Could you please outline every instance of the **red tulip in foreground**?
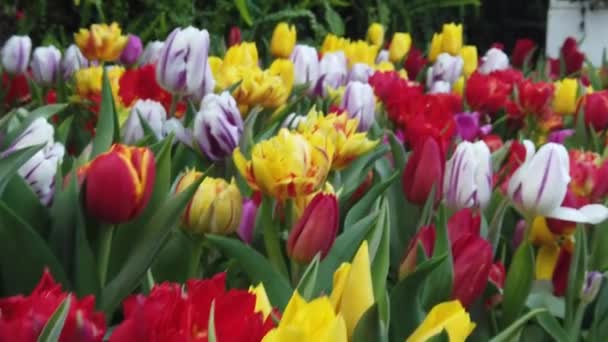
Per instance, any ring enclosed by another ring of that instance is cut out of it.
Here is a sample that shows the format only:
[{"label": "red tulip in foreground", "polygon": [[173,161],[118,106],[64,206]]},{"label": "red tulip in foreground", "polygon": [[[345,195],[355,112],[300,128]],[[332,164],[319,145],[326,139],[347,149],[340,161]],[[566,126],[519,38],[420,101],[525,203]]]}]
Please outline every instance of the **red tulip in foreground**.
[{"label": "red tulip in foreground", "polygon": [[301,218],[298,220],[290,234],[287,243],[287,250],[290,257],[298,262],[307,263],[314,258],[316,254],[321,253],[322,258],[326,256],[334,242],[339,226],[339,207],[335,195],[330,194],[318,193],[312,200],[306,208]]},{"label": "red tulip in foreground", "polygon": [[403,176],[403,188],[406,198],[412,203],[419,205],[424,205],[428,198],[434,185],[435,185],[435,202],[440,201],[442,194],[442,187],[445,165],[445,160],[443,152],[438,142],[434,139],[429,137],[421,144],[415,146],[405,168]]},{"label": "red tulip in foreground", "polygon": [[90,215],[104,222],[113,224],[124,223],[138,216],[148,203],[154,186],[155,176],[155,160],[152,151],[148,148],[130,147],[118,144],[112,146],[111,150],[96,157],[86,169],[86,209]]}]

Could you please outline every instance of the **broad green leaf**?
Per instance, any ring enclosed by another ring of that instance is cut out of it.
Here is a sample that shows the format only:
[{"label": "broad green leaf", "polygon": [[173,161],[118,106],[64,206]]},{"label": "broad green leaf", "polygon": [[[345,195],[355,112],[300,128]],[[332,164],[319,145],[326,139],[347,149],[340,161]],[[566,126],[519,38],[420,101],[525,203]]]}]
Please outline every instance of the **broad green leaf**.
[{"label": "broad green leaf", "polygon": [[436,238],[432,256],[436,258],[442,255],[448,255],[442,262],[429,276],[423,291],[423,300],[424,308],[430,310],[433,306],[449,299],[452,291],[453,279],[453,262],[451,252],[451,247],[448,232],[448,225],[447,208],[442,205],[438,213],[438,218],[436,226]]},{"label": "broad green leaf", "polygon": [[104,67],[102,86],[102,96],[95,136],[92,142],[92,149],[90,159],[94,158],[98,155],[108,150],[111,146],[118,134],[118,120],[114,104],[113,96],[106,69]]},{"label": "broad green leaf", "polygon": [[261,108],[255,106],[250,112],[245,120],[244,125],[243,133],[241,136],[239,143],[239,147],[240,151],[246,159],[249,159],[251,155],[251,150],[254,144],[254,128],[257,118],[261,111]]},{"label": "broad green leaf", "polygon": [[340,15],[326,2],[325,5],[325,19],[328,25],[330,32],[338,36],[344,36],[344,23]]},{"label": "broad green leaf", "polygon": [[600,290],[596,299],[595,306],[592,323],[589,332],[589,337],[588,341],[595,342],[603,341],[602,340],[608,333],[608,285],[605,281]]},{"label": "broad green leaf", "polygon": [[238,240],[231,238],[213,235],[209,235],[207,238],[209,242],[217,248],[224,254],[229,257],[237,260],[242,268],[250,277],[251,283],[255,284],[262,282],[266,290],[272,305],[277,307],[282,311],[286,306],[290,298],[293,291],[287,279],[275,270],[264,256],[249,246]]},{"label": "broad green leaf", "polygon": [[553,316],[547,311],[536,314],[536,320],[539,324],[545,331],[548,334],[552,337],[554,341],[559,342],[569,342],[569,338],[566,332],[554,316]]},{"label": "broad green leaf", "polygon": [[342,188],[339,196],[340,202],[348,199],[356,190],[363,181],[364,179],[363,175],[366,175],[368,172],[374,165],[377,160],[385,156],[389,149],[386,145],[380,144],[375,149],[352,162],[350,166],[341,171],[342,181]]},{"label": "broad green leaf", "polygon": [[371,341],[378,342],[388,342],[388,333],[386,324],[381,320],[378,304],[373,304],[362,316],[355,327],[352,340],[354,342],[367,342]]},{"label": "broad green leaf", "polygon": [[531,290],[534,276],[534,257],[532,248],[529,242],[526,241],[521,244],[516,251],[508,271],[506,278],[504,290],[504,295],[502,303],[503,307],[503,314],[501,322],[503,327],[506,327],[513,323],[520,315],[524,308],[528,296]]},{"label": "broad green leaf", "polygon": [[436,184],[435,183],[432,187],[428,197],[423,207],[422,212],[419,219],[418,228],[421,227],[426,226],[430,224],[434,215],[434,210],[436,194],[436,191],[438,191]]},{"label": "broad green leaf", "polygon": [[391,148],[391,154],[392,154],[395,166],[397,169],[403,171],[405,167],[407,159],[407,156],[403,145],[390,130],[385,133],[388,135],[389,141]]},{"label": "broad green leaf", "polygon": [[273,218],[274,201],[268,196],[264,195],[262,202],[257,215],[259,218],[256,223],[256,227],[258,223],[262,224],[263,237],[264,241],[264,245],[269,262],[275,270],[284,276],[288,278],[288,273],[283,250],[284,245],[281,241],[278,229],[278,223]]},{"label": "broad green leaf", "polygon": [[490,342],[510,342],[519,339],[514,339],[517,335],[520,330],[526,325],[529,320],[533,318],[537,315],[541,313],[546,312],[546,309],[535,309],[522,316],[516,321],[515,321],[505,329],[497,335],[490,340]]},{"label": "broad green leaf", "polygon": [[[373,251],[370,247],[371,271],[374,293],[374,297],[378,305],[383,320],[387,321],[388,317],[386,317],[388,303],[384,302],[386,289],[386,285],[390,262],[390,218],[388,200],[383,198],[379,214],[379,218],[373,230],[378,232],[378,244]],[[370,239],[370,246],[374,243],[374,239]]]},{"label": "broad green leaf", "polygon": [[388,178],[382,182],[374,185],[348,212],[345,219],[344,226],[344,230],[348,230],[354,223],[360,220],[365,216],[369,215],[372,204],[377,200],[379,196],[383,194],[390,185],[397,179],[399,175],[399,171],[396,171]]},{"label": "broad green leaf", "polygon": [[50,216],[48,208],[43,205],[38,197],[26,181],[20,175],[14,174],[6,186],[4,193],[0,196],[1,200],[7,204],[15,213],[18,216],[26,222],[42,236],[47,236],[49,227]]},{"label": "broad green leaf", "polygon": [[74,117],[73,115],[68,117],[57,127],[55,135],[56,141],[60,142],[64,145],[66,145],[70,132]]},{"label": "broad green leaf", "polygon": [[248,26],[251,26],[253,23],[247,4],[247,0],[234,0],[234,4],[235,6],[238,10],[242,19],[243,19]]},{"label": "broad green leaf", "polygon": [[0,158],[0,195],[2,194],[6,186],[11,179],[13,175],[17,174],[18,169],[24,164],[35,154],[41,149],[43,148],[43,145],[39,145],[37,146],[33,146],[18,150],[11,153],[7,156]]},{"label": "broad green leaf", "polygon": [[604,222],[592,230],[591,229],[592,237],[591,239],[592,243],[592,249],[590,259],[590,269],[605,272],[603,271],[608,271],[608,248],[605,247],[608,246],[608,221],[604,221]]},{"label": "broad green leaf", "polygon": [[298,293],[305,299],[309,301],[316,297],[315,289],[316,290],[317,279],[319,268],[320,256],[318,253],[309,265],[304,272],[297,286]]},{"label": "broad green leaf", "polygon": [[40,335],[37,340],[39,342],[56,342],[58,341],[64,326],[69,310],[71,304],[71,300],[72,296],[66,296],[64,300],[61,303],[56,309],[47,322],[42,330]]},{"label": "broad green leaf", "polygon": [[572,324],[575,324],[575,316],[578,306],[581,305],[579,299],[581,290],[584,286],[587,263],[587,243],[584,225],[578,224],[576,229],[574,250],[571,261],[568,273],[568,284],[565,299],[566,304],[565,321],[566,328],[570,328]]}]

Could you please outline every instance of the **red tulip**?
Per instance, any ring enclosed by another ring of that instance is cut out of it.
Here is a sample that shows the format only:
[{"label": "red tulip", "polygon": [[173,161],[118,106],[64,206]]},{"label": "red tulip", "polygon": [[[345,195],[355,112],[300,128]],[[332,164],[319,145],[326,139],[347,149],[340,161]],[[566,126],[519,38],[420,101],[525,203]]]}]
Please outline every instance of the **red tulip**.
[{"label": "red tulip", "polygon": [[572,251],[567,248],[561,248],[555,268],[552,277],[553,289],[554,295],[560,297],[565,295],[567,290],[568,282],[569,269],[571,261],[572,255]]},{"label": "red tulip", "polygon": [[109,151],[98,156],[86,167],[86,191],[85,200],[88,213],[92,216],[102,221],[115,224],[127,222],[140,214],[147,204],[151,196],[155,179],[155,162],[153,152],[148,148],[129,147],[117,144],[112,146]]},{"label": "red tulip", "polygon": [[429,225],[421,228],[411,240],[408,246],[406,254],[399,268],[399,277],[402,278],[414,271],[419,261],[417,260],[418,250],[418,245],[421,244],[423,248],[426,257],[429,258],[433,253],[436,236],[435,226]]},{"label": "red tulip", "polygon": [[439,143],[433,137],[427,137],[425,141],[421,144],[415,145],[412,153],[407,162],[403,176],[403,188],[406,198],[412,203],[419,205],[425,205],[434,185],[435,187],[435,203],[439,202],[442,196],[443,179],[445,167],[445,159],[443,151]]},{"label": "red tulip", "polygon": [[512,54],[511,59],[511,64],[516,67],[521,68],[523,67],[526,60],[530,60],[531,57],[537,47],[536,43],[530,39],[525,38],[523,39],[518,39],[515,44]]},{"label": "red tulip", "polygon": [[572,74],[581,71],[585,57],[584,53],[578,50],[578,44],[576,40],[572,37],[568,37],[564,42],[561,48],[561,53],[564,58],[565,63],[566,67],[566,74]]},{"label": "red tulip", "polygon": [[5,71],[2,75],[1,83],[4,93],[5,91],[4,100],[4,104],[10,107],[15,105],[24,103],[30,100],[31,96],[27,79],[25,74],[22,74],[14,76],[10,76]]},{"label": "red tulip", "polygon": [[553,83],[543,82],[537,82],[535,83],[529,80],[526,80],[518,85],[518,95],[519,105],[523,114],[531,114],[542,115],[550,108],[554,93],[554,87]]},{"label": "red tulip", "polygon": [[597,131],[602,131],[608,129],[608,90],[604,90],[585,95],[583,102],[584,104],[584,113],[585,123],[592,126]]},{"label": "red tulip", "polygon": [[482,139],[486,144],[492,153],[498,150],[503,146],[503,142],[501,137],[499,135],[493,134],[487,134],[489,135],[485,135]]},{"label": "red tulip", "polygon": [[510,85],[494,75],[485,75],[475,72],[471,76],[467,81],[465,91],[466,100],[472,110],[490,114],[494,113],[505,106],[508,97],[512,90]]},{"label": "red tulip", "polygon": [[489,282],[499,291],[495,294],[486,301],[486,306],[490,308],[494,307],[502,301],[502,290],[503,290],[506,278],[506,271],[504,265],[500,262],[496,262],[490,267],[489,278]]},{"label": "red tulip", "polygon": [[230,29],[228,36],[227,42],[227,46],[230,47],[241,43],[241,32],[239,27],[237,26],[232,26]]},{"label": "red tulip", "polygon": [[407,70],[408,78],[412,80],[416,80],[420,72],[426,67],[427,61],[421,51],[414,47],[413,46],[410,50],[404,63],[404,68]]},{"label": "red tulip", "polygon": [[306,263],[312,261],[316,254],[320,253],[322,258],[326,256],[335,240],[339,224],[339,209],[337,198],[332,194],[318,193],[311,201],[308,205],[290,233],[287,243],[287,253],[293,259],[299,262]]},{"label": "red tulip", "polygon": [[470,306],[483,292],[486,287],[491,266],[492,266],[492,246],[488,241],[478,236],[470,235],[467,237],[462,237],[457,246],[453,244],[452,249],[452,253],[454,268],[454,283],[452,291],[452,298],[457,299],[466,307]]}]

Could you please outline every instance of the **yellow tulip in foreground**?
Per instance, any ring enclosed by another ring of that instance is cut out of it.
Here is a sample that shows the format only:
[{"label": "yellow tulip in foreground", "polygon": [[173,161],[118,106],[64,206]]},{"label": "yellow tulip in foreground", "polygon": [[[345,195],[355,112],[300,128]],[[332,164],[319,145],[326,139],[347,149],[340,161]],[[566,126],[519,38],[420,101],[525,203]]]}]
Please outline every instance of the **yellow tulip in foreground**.
[{"label": "yellow tulip in foreground", "polygon": [[394,63],[397,63],[403,59],[409,51],[411,46],[411,37],[409,33],[396,32],[393,36],[390,46],[389,51],[389,60]]},{"label": "yellow tulip in foreground", "polygon": [[277,328],[272,329],[263,339],[262,342],[347,342],[348,340],[345,322],[342,315],[335,313],[330,300],[326,297],[321,297],[307,302],[295,291],[287,306],[285,311]]},{"label": "yellow tulip in foreground", "polygon": [[336,312],[342,315],[344,318],[348,332],[348,336],[351,337],[358,322],[368,308],[372,306],[374,301],[373,289],[371,275],[371,269],[367,241],[364,241],[357,252],[351,263],[343,263],[334,274],[332,294],[330,298]]},{"label": "yellow tulip in foreground", "polygon": [[90,29],[82,29],[77,33],[73,35],[76,43],[85,57],[90,60],[107,61],[113,61],[118,59],[122,51],[128,40],[128,37],[121,34],[121,28],[116,22],[110,25],[104,24],[95,24],[91,25]]},{"label": "yellow tulip in foreground", "polygon": [[447,332],[450,342],[464,342],[475,328],[475,324],[471,322],[469,315],[458,300],[441,303],[432,308],[422,323],[405,342],[424,342],[439,334],[444,330]]},{"label": "yellow tulip in foreground", "polygon": [[576,110],[576,106],[578,85],[578,80],[571,78],[566,78],[562,80],[555,82],[555,90],[553,102],[553,110],[557,113],[564,115],[569,115],[574,114]]},{"label": "yellow tulip in foreground", "polygon": [[276,57],[283,58],[289,58],[292,51],[295,46],[297,38],[297,33],[295,27],[284,22],[280,22],[275,28],[271,40],[270,47],[272,55]]}]

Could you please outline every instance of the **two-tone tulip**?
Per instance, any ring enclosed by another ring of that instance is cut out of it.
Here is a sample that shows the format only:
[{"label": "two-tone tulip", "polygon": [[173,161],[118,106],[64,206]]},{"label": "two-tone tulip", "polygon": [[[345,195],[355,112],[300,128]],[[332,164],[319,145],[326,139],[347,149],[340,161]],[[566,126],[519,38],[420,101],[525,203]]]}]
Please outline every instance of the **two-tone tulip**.
[{"label": "two-tone tulip", "polygon": [[463,59],[459,56],[452,56],[446,53],[443,53],[438,56],[434,65],[427,70],[427,87],[431,89],[436,82],[443,81],[451,85],[457,81],[461,76],[464,64]]},{"label": "two-tone tulip", "polygon": [[478,69],[479,72],[483,74],[488,74],[494,71],[504,70],[509,68],[509,61],[508,57],[502,50],[495,48],[490,48],[482,58],[482,62]]},{"label": "two-tone tulip", "polygon": [[314,88],[319,77],[320,68],[317,51],[314,47],[297,44],[291,54],[290,59],[294,66],[294,83],[297,85],[309,84],[310,89]]},{"label": "two-tone tulip", "polygon": [[411,37],[409,33],[397,32],[393,35],[390,45],[389,50],[389,60],[394,63],[397,63],[403,60],[403,59],[409,51],[411,47]]},{"label": "two-tone tulip", "polygon": [[193,132],[194,138],[202,152],[208,157],[213,160],[220,160],[231,155],[233,151],[238,145],[241,136],[243,132],[243,124],[240,112],[236,102],[229,92],[224,92],[219,95],[213,94],[209,94],[204,97],[201,103],[200,109],[194,119],[194,128]]},{"label": "two-tone tulip", "polygon": [[205,70],[203,81],[201,84],[188,98],[189,99],[196,103],[200,102],[206,95],[213,93],[216,86],[216,81],[213,74],[209,61],[208,60]]},{"label": "two-tone tulip", "polygon": [[30,125],[13,140],[6,150],[0,153],[0,158],[8,155],[15,151],[29,147],[39,145],[44,145],[49,148],[54,142],[54,129],[52,125],[48,123],[46,119],[41,116],[33,121]]},{"label": "two-tone tulip", "polygon": [[346,110],[350,118],[354,118],[359,120],[358,130],[363,132],[367,131],[371,127],[375,120],[375,110],[376,102],[373,88],[368,84],[356,81],[348,82],[342,98],[341,107]]},{"label": "two-tone tulip", "polygon": [[144,138],[144,131],[141,121],[144,120],[152,131],[157,139],[161,139],[163,136],[163,127],[166,120],[167,114],[162,104],[153,100],[137,100],[131,109],[129,116],[122,130],[122,140],[124,143],[132,145]]},{"label": "two-tone tulip", "polygon": [[424,205],[431,193],[431,191],[435,186],[435,202],[438,203],[442,196],[443,182],[445,164],[444,153],[439,142],[431,137],[427,137],[424,142],[414,146],[413,151],[407,162],[403,176],[403,188],[405,195],[409,202],[419,205]]},{"label": "two-tone tulip", "polygon": [[86,187],[85,194],[85,205],[88,213],[93,217],[107,223],[116,224],[127,222],[138,216],[148,204],[154,187],[156,170],[154,154],[148,147],[129,147],[124,145],[114,144],[109,151],[99,155],[86,167],[85,176]]},{"label": "two-tone tulip", "polygon": [[88,60],[109,61],[114,61],[118,59],[128,39],[127,36],[122,35],[122,30],[118,24],[115,22],[109,25],[107,24],[92,24],[89,29],[81,28],[79,32],[74,34],[74,40],[84,55]]},{"label": "two-tone tulip", "polygon": [[347,82],[351,82],[356,81],[363,83],[368,83],[369,78],[373,75],[375,71],[368,64],[362,63],[354,63],[350,70],[347,78]]},{"label": "two-tone tulip", "polygon": [[150,41],[146,46],[140,58],[140,64],[143,65],[152,64],[156,64],[160,58],[164,44],[164,42],[160,41]]},{"label": "two-tone tulip", "polygon": [[492,190],[492,178],[491,155],[490,151],[486,144],[482,141],[472,143],[465,141],[458,145],[454,154],[447,163],[444,181],[444,197],[447,205],[456,210],[464,208],[485,208],[489,201]]},{"label": "two-tone tulip", "polygon": [[577,209],[561,206],[567,193],[570,180],[570,163],[568,153],[564,146],[554,143],[548,143],[544,145],[536,152],[533,144],[529,141],[525,141],[526,153],[524,162],[512,175],[508,185],[508,194],[515,205],[526,217],[531,218],[538,216],[559,219],[566,221],[597,224],[608,218],[608,208],[599,204],[590,204]]},{"label": "two-tone tulip", "polygon": [[[186,229],[191,232],[197,234],[211,233],[214,234],[231,234],[238,228],[241,217],[242,207],[242,197],[234,181],[229,183],[223,179],[218,178],[206,177],[200,184],[188,205],[183,216],[183,222]],[[182,192],[198,179],[204,175],[200,172],[192,170],[185,173],[177,183],[176,189],[176,193]]]},{"label": "two-tone tulip", "polygon": [[47,86],[53,84],[59,76],[61,57],[61,52],[54,46],[50,45],[45,47],[38,47],[34,50],[31,63],[32,75],[35,82],[41,85]]},{"label": "two-tone tulip", "polygon": [[136,63],[139,58],[142,54],[143,50],[143,45],[141,39],[137,36],[129,33],[127,42],[123,49],[119,59],[121,63],[128,66]]},{"label": "two-tone tulip", "polygon": [[31,39],[27,36],[11,36],[6,42],[3,47],[1,52],[3,69],[9,73],[15,75],[26,73],[29,62],[32,45]]},{"label": "two-tone tulip", "polygon": [[89,61],[84,57],[77,45],[71,44],[66,50],[64,54],[63,58],[61,62],[61,67],[62,73],[64,80],[70,79],[74,73],[78,70],[89,67]]},{"label": "two-tone tulip", "polygon": [[328,88],[337,89],[345,83],[348,74],[347,67],[347,62],[345,54],[341,51],[325,53],[322,58],[319,65],[319,78],[316,85],[315,92],[320,95],[326,96],[328,93]]},{"label": "two-tone tulip", "polygon": [[208,57],[210,39],[207,30],[200,30],[190,26],[184,29],[178,27],[170,33],[162,48],[159,60],[156,65],[156,78],[159,84],[166,90],[174,94],[185,95],[190,95],[199,89],[204,82]]},{"label": "two-tone tulip", "polygon": [[58,166],[61,162],[65,153],[64,146],[60,143],[56,143],[46,147],[36,153],[24,164],[19,168],[18,172],[30,186],[33,191],[44,205],[50,205],[54,194],[55,178]]},{"label": "two-tone tulip", "polygon": [[290,233],[287,243],[287,254],[294,260],[301,263],[308,263],[319,253],[321,258],[325,257],[334,243],[339,225],[339,208],[337,200],[334,194],[318,193],[308,205]]}]

